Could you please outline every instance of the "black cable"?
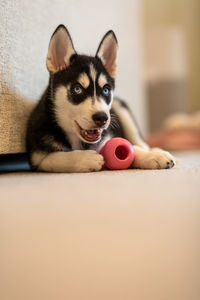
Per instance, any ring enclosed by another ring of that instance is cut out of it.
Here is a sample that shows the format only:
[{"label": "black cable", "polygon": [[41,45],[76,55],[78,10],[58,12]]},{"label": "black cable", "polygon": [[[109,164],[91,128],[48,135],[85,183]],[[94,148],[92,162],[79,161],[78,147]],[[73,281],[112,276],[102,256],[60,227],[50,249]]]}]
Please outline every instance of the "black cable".
[{"label": "black cable", "polygon": [[28,160],[28,156],[27,153],[13,153],[11,154],[0,154],[0,173],[5,172],[18,172],[27,171],[31,171],[31,168]]}]

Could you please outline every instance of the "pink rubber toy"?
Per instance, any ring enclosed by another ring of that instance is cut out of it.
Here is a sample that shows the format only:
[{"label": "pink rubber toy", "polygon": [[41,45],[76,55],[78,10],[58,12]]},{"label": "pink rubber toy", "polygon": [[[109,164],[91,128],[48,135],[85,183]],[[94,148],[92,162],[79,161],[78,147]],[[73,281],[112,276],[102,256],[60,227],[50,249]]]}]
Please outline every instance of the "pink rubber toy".
[{"label": "pink rubber toy", "polygon": [[135,155],[134,149],[130,142],[122,138],[115,137],[117,138],[113,138],[106,142],[106,144],[101,148],[100,152],[104,157],[105,162],[105,166],[110,169],[120,170],[121,169],[125,169],[129,168],[132,163],[134,159]]}]

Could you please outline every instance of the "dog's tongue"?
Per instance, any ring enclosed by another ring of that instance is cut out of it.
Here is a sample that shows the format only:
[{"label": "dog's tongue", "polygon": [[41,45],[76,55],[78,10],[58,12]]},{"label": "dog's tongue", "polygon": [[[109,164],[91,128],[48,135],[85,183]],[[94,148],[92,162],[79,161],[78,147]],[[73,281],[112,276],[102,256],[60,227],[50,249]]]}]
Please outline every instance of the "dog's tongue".
[{"label": "dog's tongue", "polygon": [[86,140],[91,141],[95,141],[99,139],[100,134],[101,134],[99,129],[90,130],[86,130],[82,129],[81,132],[81,134]]}]

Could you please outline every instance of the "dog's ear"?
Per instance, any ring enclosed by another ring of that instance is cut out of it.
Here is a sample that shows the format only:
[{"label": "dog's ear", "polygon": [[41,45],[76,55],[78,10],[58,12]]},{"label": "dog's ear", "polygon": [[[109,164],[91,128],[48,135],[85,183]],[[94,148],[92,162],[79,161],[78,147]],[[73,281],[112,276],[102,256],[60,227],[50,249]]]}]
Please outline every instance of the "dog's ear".
[{"label": "dog's ear", "polygon": [[117,39],[113,31],[111,30],[106,33],[106,34],[103,38],[99,46],[97,51],[96,56],[100,58],[105,68],[111,77],[115,77],[117,69],[116,60],[117,56],[118,44]]},{"label": "dog's ear", "polygon": [[47,58],[46,63],[48,71],[52,73],[55,73],[68,67],[70,63],[70,57],[76,53],[69,33],[64,25],[59,25],[53,34],[50,41],[49,45]]}]

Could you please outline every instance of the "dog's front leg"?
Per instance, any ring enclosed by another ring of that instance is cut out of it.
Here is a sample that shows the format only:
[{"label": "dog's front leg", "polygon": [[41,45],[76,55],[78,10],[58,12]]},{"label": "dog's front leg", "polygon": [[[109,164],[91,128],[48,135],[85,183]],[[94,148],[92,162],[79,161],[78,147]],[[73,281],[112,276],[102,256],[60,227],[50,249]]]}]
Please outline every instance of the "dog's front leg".
[{"label": "dog's front leg", "polygon": [[175,160],[173,156],[168,152],[160,149],[159,148],[155,148],[147,150],[142,148],[142,147],[134,145],[135,153],[135,158],[133,163],[133,167],[135,168],[146,169],[167,169],[173,167],[175,164]]},{"label": "dog's front leg", "polygon": [[36,152],[32,154],[31,160],[33,165],[37,170],[49,172],[69,173],[82,172],[86,172],[97,171],[101,170],[104,164],[104,160],[102,155],[101,155],[95,151],[91,150],[85,150],[81,151],[61,152],[55,152],[47,154],[47,153]]}]

